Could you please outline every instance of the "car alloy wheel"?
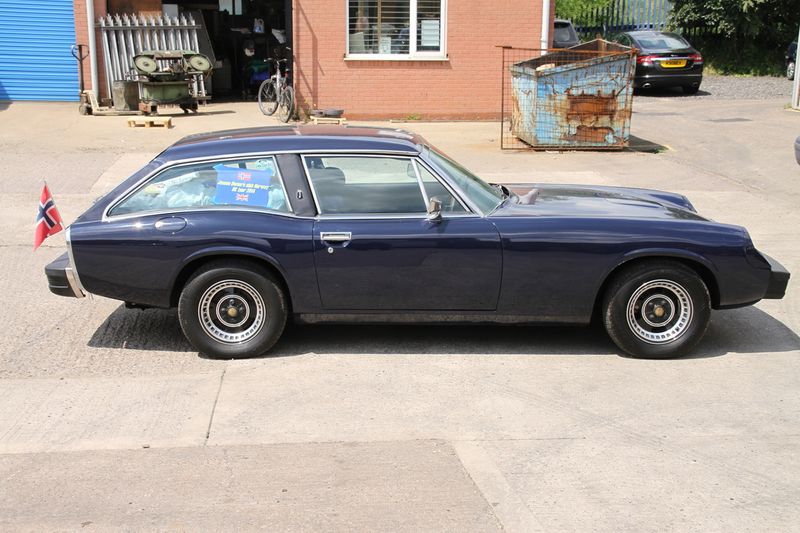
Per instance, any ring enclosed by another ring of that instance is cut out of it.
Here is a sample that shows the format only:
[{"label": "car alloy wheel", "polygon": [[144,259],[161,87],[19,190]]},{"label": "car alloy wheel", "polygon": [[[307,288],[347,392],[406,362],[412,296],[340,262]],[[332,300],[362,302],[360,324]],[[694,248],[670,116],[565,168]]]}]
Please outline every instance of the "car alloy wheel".
[{"label": "car alloy wheel", "polygon": [[198,269],[183,286],[178,304],[179,321],[186,337],[198,351],[213,358],[228,359],[238,359],[252,357],[264,354],[277,342],[283,332],[289,313],[288,299],[281,283],[273,274],[257,262],[244,259],[222,259],[212,261]]},{"label": "car alloy wheel", "polygon": [[709,291],[701,277],[690,267],[680,262],[668,259],[649,259],[635,262],[619,270],[610,281],[603,298],[603,320],[608,334],[618,347],[628,354],[639,358],[662,359],[677,357],[690,351],[700,340],[708,327],[711,305]]},{"label": "car alloy wheel", "polygon": [[645,342],[653,344],[664,344],[675,340],[686,332],[691,321],[692,315],[692,302],[686,290],[680,284],[667,280],[654,280],[641,285],[629,299],[627,307],[627,320],[628,326],[635,335]]},{"label": "car alloy wheel", "polygon": [[209,287],[201,297],[198,307],[198,318],[206,333],[215,340],[225,343],[238,343],[248,340],[257,334],[265,323],[266,307],[260,294],[250,285],[238,280],[224,280]]}]

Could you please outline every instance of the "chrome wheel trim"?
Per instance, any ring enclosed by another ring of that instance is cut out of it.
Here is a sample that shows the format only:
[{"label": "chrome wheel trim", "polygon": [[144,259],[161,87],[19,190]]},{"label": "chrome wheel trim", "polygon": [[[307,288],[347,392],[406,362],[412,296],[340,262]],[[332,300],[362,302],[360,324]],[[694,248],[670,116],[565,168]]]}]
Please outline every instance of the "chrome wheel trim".
[{"label": "chrome wheel trim", "polygon": [[[660,279],[646,282],[636,289],[628,301],[626,313],[628,327],[639,339],[650,344],[664,344],[675,341],[685,333],[691,323],[693,312],[693,306],[692,301],[687,290],[679,284],[670,280]],[[667,318],[659,321],[648,316],[646,310],[648,305],[660,300],[666,300],[668,309]]]},{"label": "chrome wheel trim", "polygon": [[[235,344],[245,342],[257,335],[262,328],[266,320],[266,308],[263,298],[255,288],[241,280],[222,280],[213,284],[203,293],[198,304],[198,317],[204,332],[216,341],[227,344]],[[245,318],[235,322],[228,322],[224,317],[223,304],[232,299],[243,306]]]}]

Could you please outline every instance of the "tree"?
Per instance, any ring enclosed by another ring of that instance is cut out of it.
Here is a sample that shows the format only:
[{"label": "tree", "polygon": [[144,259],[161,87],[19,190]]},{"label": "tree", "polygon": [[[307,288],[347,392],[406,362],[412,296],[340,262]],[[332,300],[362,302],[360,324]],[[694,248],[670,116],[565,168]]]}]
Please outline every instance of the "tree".
[{"label": "tree", "polygon": [[709,30],[724,37],[739,39],[754,39],[764,44],[785,46],[792,38],[796,37],[800,20],[800,0],[674,0],[670,17],[671,25],[676,28],[696,28]]},{"label": "tree", "polygon": [[611,4],[612,0],[556,0],[556,13],[559,18],[574,20],[579,18],[586,13],[593,10],[605,8]]}]

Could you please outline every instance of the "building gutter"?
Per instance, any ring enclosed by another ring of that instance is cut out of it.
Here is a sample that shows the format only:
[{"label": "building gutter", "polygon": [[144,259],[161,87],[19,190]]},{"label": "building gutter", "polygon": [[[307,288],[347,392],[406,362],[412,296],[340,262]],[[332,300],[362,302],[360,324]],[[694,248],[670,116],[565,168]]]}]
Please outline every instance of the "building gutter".
[{"label": "building gutter", "polygon": [[542,5],[541,37],[540,46],[541,49],[545,50],[549,48],[550,42],[551,0],[543,0]]}]

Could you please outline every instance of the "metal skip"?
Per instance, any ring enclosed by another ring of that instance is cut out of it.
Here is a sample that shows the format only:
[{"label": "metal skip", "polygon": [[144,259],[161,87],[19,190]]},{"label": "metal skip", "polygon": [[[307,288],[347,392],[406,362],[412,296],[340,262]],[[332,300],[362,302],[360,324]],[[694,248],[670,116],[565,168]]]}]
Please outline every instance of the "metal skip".
[{"label": "metal skip", "polygon": [[629,142],[632,101],[632,78],[635,65],[635,54],[632,49],[602,40],[596,40],[569,49],[548,51],[538,57],[510,65],[512,103],[510,127],[514,136],[533,148],[548,149],[623,149]]}]

